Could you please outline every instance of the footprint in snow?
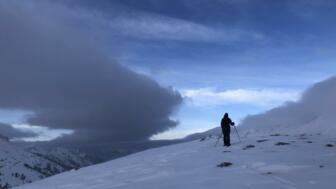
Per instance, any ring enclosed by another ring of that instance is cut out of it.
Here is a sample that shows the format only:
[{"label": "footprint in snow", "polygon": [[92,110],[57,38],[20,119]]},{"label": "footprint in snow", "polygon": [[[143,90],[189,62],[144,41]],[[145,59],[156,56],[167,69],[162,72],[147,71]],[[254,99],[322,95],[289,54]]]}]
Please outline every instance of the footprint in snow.
[{"label": "footprint in snow", "polygon": [[268,141],[268,139],[260,139],[262,140],[257,140],[258,143],[260,143]]},{"label": "footprint in snow", "polygon": [[279,142],[274,145],[280,146],[285,145],[290,145],[290,143],[284,142]]},{"label": "footprint in snow", "polygon": [[282,135],[278,133],[274,133],[276,134],[270,134],[270,136],[289,136],[289,134],[282,134]]},{"label": "footprint in snow", "polygon": [[216,166],[222,168],[224,167],[228,167],[234,165],[230,162],[223,162],[219,164]]},{"label": "footprint in snow", "polygon": [[271,172],[266,172],[261,174],[265,175],[270,175],[274,173]]},{"label": "footprint in snow", "polygon": [[335,145],[331,144],[327,144],[324,146],[329,147],[333,147]]},{"label": "footprint in snow", "polygon": [[199,140],[200,141],[205,141],[206,137],[204,137]]},{"label": "footprint in snow", "polygon": [[245,146],[243,149],[244,150],[250,149],[251,148],[255,148],[255,146],[250,144],[250,145]]}]

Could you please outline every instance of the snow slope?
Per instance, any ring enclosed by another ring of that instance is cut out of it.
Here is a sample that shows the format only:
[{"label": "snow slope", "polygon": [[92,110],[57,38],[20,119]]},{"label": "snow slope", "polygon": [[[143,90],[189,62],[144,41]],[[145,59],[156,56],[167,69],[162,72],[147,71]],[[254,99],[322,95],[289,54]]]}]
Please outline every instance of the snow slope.
[{"label": "snow slope", "polygon": [[28,151],[32,153],[37,156],[41,157],[57,164],[62,166],[64,169],[68,170],[73,169],[77,169],[81,167],[86,166],[93,164],[93,163],[90,159],[85,153],[81,152],[78,150],[72,150],[60,147],[39,147],[36,146],[32,147],[26,148],[26,151]]},{"label": "snow slope", "polygon": [[[332,189],[336,184],[335,178],[336,174],[336,140],[327,136],[318,134],[284,135],[275,134],[243,138],[243,142],[239,143],[235,142],[230,148],[219,145],[215,148],[216,137],[210,137],[200,140],[148,150],[125,157],[100,164],[83,168],[76,171],[67,172],[30,184],[19,187],[17,189],[80,189],[84,188],[91,189],[166,189],[191,188],[195,189],[212,188],[243,188],[274,189],[317,188]],[[225,161],[233,164],[227,167],[217,167]]]},{"label": "snow slope", "polygon": [[10,142],[4,138],[0,138],[0,188],[7,188],[20,185],[44,178],[53,175],[63,172],[67,170],[80,167],[91,164],[86,158],[76,153],[69,150],[58,148],[49,149],[35,148],[30,148],[28,149],[16,144]]}]

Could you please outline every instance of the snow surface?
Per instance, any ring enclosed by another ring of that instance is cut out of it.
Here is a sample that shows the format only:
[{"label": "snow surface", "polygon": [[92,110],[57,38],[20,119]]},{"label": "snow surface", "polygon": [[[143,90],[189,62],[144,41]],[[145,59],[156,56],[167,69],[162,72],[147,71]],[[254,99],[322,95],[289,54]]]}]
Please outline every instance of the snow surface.
[{"label": "snow surface", "polygon": [[[328,189],[335,188],[336,182],[336,140],[327,136],[318,134],[284,135],[274,134],[244,138],[242,143],[237,143],[236,139],[231,147],[222,147],[222,140],[215,148],[216,137],[208,137],[200,140],[148,150],[104,163],[79,169],[75,171],[66,172],[34,183],[18,187],[18,189],[80,189],[84,188],[91,189],[168,189],[191,188],[195,189],[212,188],[232,188],[236,189],[243,188],[273,189],[320,188]],[[228,167],[216,167],[223,162],[229,162],[233,164]],[[325,145],[331,143],[332,148]]]},{"label": "snow surface", "polygon": [[9,187],[16,186],[28,183],[71,169],[92,164],[89,160],[75,152],[61,148],[52,148],[48,149],[40,148],[26,148],[16,144],[10,142],[4,138],[0,138],[0,188],[4,188]]}]

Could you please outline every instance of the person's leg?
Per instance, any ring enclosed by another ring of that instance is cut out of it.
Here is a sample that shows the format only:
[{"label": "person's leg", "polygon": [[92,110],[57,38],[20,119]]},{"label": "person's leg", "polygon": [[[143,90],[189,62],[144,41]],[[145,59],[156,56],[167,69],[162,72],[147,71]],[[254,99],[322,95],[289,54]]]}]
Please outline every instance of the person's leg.
[{"label": "person's leg", "polygon": [[225,135],[225,131],[222,127],[223,140],[224,145],[226,145]]},{"label": "person's leg", "polygon": [[228,144],[227,135],[228,134],[224,133],[224,140],[223,138],[224,142],[224,145],[227,146]]},{"label": "person's leg", "polygon": [[227,145],[230,146],[231,145],[230,140],[230,129],[228,129],[227,132]]},{"label": "person's leg", "polygon": [[226,127],[224,130],[225,144],[227,146],[229,146],[230,141],[229,140],[229,131]]}]

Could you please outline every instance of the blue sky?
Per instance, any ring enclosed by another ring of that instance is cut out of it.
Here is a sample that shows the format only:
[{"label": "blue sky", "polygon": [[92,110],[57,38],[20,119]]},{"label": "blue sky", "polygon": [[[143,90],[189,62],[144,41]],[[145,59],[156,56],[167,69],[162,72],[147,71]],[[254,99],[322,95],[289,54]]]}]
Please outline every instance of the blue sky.
[{"label": "blue sky", "polygon": [[[180,121],[179,127],[158,137],[171,138],[193,132],[208,129],[217,125],[224,111],[228,111],[237,122],[248,114],[258,113],[290,100],[297,100],[303,90],[312,84],[333,75],[335,70],[334,58],[334,32],[335,28],[333,22],[335,3],[331,1],[253,1],[246,0],[232,1],[227,0],[219,1],[213,1],[107,1],[101,4],[93,3],[83,4],[86,8],[100,10],[95,19],[101,19],[103,24],[99,28],[105,28],[109,40],[107,44],[113,55],[119,62],[137,71],[150,76],[165,86],[171,86],[182,92],[188,99],[174,117]],[[256,97],[244,99],[252,95]],[[117,43],[118,47],[113,46]]]},{"label": "blue sky", "polygon": [[[157,81],[162,85],[171,87],[181,92],[185,99],[184,103],[172,117],[180,122],[178,127],[153,138],[159,139],[166,139],[181,137],[190,133],[203,131],[217,126],[224,112],[229,112],[232,118],[237,122],[247,115],[262,112],[285,102],[298,99],[302,91],[314,83],[334,75],[336,69],[335,58],[336,27],[334,23],[336,2],[320,0],[316,1],[300,0],[296,1],[286,0],[280,1],[258,0],[144,0],[102,0],[96,1],[82,0],[64,1],[54,4],[63,11],[50,12],[61,17],[78,29],[86,33],[103,46],[104,50],[110,55],[112,61],[116,61],[137,72],[147,75]],[[5,111],[1,117],[10,117]]]}]

